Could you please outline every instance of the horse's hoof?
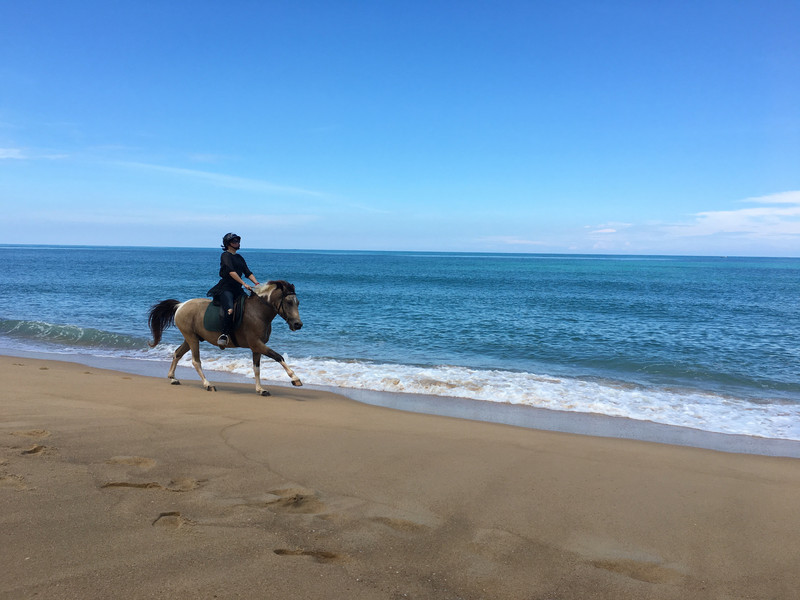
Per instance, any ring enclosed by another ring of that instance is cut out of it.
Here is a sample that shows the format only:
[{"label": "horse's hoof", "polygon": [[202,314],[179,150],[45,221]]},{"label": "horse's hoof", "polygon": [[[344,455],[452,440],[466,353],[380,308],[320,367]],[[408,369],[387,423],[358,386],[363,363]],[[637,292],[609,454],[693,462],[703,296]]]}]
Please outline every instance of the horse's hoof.
[{"label": "horse's hoof", "polygon": [[297,387],[301,387],[303,385],[301,381],[299,380],[293,380],[291,384]]},{"label": "horse's hoof", "polygon": [[204,388],[208,391],[212,391],[215,392],[217,391],[215,386],[211,385],[207,386]]},{"label": "horse's hoof", "polygon": [[265,390],[261,390],[256,392],[263,397],[267,396],[271,396],[271,394],[269,391]]},{"label": "horse's hoof", "polygon": [[180,381],[176,379],[171,379],[173,380],[170,380],[171,385],[180,385]]}]

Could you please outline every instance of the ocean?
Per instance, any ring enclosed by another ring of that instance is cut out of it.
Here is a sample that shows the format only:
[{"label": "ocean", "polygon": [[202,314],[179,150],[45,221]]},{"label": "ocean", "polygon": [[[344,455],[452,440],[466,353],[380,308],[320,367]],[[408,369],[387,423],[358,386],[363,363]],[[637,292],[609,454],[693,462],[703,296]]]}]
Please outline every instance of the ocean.
[{"label": "ocean", "polygon": [[[417,394],[431,395],[445,404],[462,397],[483,402],[484,412],[502,404],[614,416],[706,431],[800,441],[800,258],[764,258],[256,250],[244,247],[241,252],[260,281],[283,278],[296,285],[304,328],[294,333],[277,318],[269,345],[283,356],[305,384],[397,394],[400,402]],[[171,354],[182,338],[175,328],[166,331],[162,345],[148,349],[147,310],[159,300],[201,298],[217,280],[219,249],[25,246],[0,245],[0,354],[32,352],[80,361],[112,356],[165,377]],[[223,351],[203,343],[201,353],[206,374],[213,383],[216,374],[252,381],[251,354],[245,349]],[[262,378],[270,385],[289,383],[280,365],[262,360]],[[180,364],[190,365],[188,354]]]}]

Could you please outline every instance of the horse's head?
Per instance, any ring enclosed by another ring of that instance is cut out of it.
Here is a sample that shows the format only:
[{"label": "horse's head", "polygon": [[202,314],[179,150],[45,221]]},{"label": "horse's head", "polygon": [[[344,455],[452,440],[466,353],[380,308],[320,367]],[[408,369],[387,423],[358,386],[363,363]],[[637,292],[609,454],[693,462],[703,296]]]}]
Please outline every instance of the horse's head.
[{"label": "horse's head", "polygon": [[263,300],[272,306],[275,311],[286,321],[291,331],[296,331],[302,328],[303,324],[299,314],[299,301],[296,295],[294,285],[282,280],[269,281],[265,284],[260,284],[255,287],[255,293]]}]

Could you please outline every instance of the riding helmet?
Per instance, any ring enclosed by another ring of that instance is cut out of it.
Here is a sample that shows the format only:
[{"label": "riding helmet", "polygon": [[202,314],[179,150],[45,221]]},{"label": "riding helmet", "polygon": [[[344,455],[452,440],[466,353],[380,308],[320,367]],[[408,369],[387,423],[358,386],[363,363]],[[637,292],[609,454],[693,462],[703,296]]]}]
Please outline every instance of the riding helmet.
[{"label": "riding helmet", "polygon": [[240,236],[234,233],[228,233],[223,236],[222,245],[223,249],[227,249],[227,248],[232,242],[236,240],[240,240],[241,238]]}]

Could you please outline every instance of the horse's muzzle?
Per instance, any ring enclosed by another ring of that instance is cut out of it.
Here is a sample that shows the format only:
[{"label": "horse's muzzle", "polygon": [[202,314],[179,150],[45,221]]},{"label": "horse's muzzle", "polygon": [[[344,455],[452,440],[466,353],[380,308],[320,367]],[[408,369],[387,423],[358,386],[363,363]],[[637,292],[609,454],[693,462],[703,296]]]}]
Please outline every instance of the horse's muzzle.
[{"label": "horse's muzzle", "polygon": [[289,327],[291,331],[296,331],[301,329],[303,325],[304,324],[300,321],[294,321],[288,323]]}]

